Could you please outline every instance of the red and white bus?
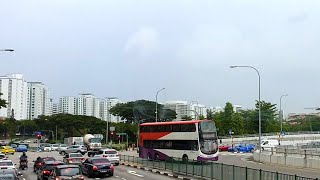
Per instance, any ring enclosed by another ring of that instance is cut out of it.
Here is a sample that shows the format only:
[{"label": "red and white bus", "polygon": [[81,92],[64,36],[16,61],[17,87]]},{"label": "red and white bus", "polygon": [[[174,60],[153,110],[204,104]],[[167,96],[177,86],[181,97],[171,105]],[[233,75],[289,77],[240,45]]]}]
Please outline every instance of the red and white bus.
[{"label": "red and white bus", "polygon": [[218,145],[217,132],[216,127],[213,121],[209,120],[192,120],[190,121],[180,121],[166,122],[146,123],[140,124],[139,135],[139,157],[144,158],[159,160],[165,160],[171,157],[178,158],[182,158],[183,161],[191,160],[204,161],[214,161],[218,160]]}]

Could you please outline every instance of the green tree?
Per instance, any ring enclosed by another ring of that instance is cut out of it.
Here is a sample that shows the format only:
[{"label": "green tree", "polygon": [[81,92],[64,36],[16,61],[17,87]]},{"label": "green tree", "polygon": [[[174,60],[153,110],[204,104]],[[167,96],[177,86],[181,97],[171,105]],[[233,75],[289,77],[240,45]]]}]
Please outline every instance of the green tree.
[{"label": "green tree", "polygon": [[214,112],[212,110],[208,109],[207,110],[207,119],[209,120],[213,120],[214,118]]},{"label": "green tree", "polygon": [[186,120],[192,120],[193,118],[191,116],[185,115],[181,117],[181,119]]},{"label": "green tree", "polygon": [[1,98],[2,94],[3,95],[0,91],[0,110],[2,108],[6,108],[6,103],[7,105],[6,100],[2,99]]},{"label": "green tree", "polygon": [[205,118],[205,116],[201,114],[199,117],[199,120],[204,120]]},{"label": "green tree", "polygon": [[[268,132],[267,129],[267,127],[270,122],[274,122],[278,114],[277,115],[277,111],[276,104],[273,104],[269,102],[261,101],[261,131],[264,132]],[[258,129],[259,127],[259,103],[257,100],[256,103],[255,107],[256,107],[255,113],[254,128],[257,129],[257,132],[259,132]]]},{"label": "green tree", "polygon": [[[144,120],[146,122],[154,122],[155,120],[155,102],[151,101],[143,100],[136,100],[138,101],[133,101],[125,103],[119,104],[118,104],[110,109],[111,114],[116,116],[120,116],[122,120],[126,120],[128,124],[129,123],[133,123],[138,124],[140,120]],[[171,121],[176,118],[176,112],[172,110],[163,108],[163,105],[159,104],[157,105],[158,109],[158,121]]]},{"label": "green tree", "polygon": [[235,132],[235,134],[239,134],[241,135],[246,133],[245,129],[245,125],[244,120],[242,117],[240,113],[234,113],[232,117],[231,126],[233,132]]}]

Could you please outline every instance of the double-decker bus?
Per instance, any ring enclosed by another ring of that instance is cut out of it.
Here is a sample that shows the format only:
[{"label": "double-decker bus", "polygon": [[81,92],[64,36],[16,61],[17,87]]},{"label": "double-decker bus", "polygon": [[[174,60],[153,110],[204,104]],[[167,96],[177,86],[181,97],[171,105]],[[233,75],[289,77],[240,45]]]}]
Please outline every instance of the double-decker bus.
[{"label": "double-decker bus", "polygon": [[216,127],[213,121],[209,120],[192,120],[190,121],[180,121],[166,122],[146,123],[140,124],[139,135],[139,157],[143,158],[159,160],[165,160],[171,157],[178,158],[182,158],[183,161],[193,160],[202,161],[214,161],[218,160],[218,145],[217,132]]}]

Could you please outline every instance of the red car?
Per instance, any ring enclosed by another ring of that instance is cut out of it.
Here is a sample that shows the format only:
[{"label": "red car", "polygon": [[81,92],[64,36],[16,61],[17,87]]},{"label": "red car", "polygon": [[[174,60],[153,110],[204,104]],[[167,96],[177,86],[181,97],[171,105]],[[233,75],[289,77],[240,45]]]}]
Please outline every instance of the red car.
[{"label": "red car", "polygon": [[225,145],[220,145],[219,147],[219,151],[228,151],[228,148],[231,146]]}]

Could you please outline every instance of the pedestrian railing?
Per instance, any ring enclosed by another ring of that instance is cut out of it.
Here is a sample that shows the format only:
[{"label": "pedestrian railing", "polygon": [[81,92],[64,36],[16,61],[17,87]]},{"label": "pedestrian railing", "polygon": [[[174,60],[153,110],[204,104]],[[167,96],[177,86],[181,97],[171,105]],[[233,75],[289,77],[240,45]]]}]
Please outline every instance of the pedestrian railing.
[{"label": "pedestrian railing", "polygon": [[143,159],[135,156],[120,155],[120,160],[125,163],[131,163],[131,164],[160,169],[184,175],[197,177],[214,180],[318,180],[318,178],[302,177],[300,176],[268,171],[260,169],[256,169],[245,167],[243,167],[214,162],[201,162],[192,160],[184,161],[179,158],[171,158],[167,160],[163,161]]},{"label": "pedestrian railing", "polygon": [[285,148],[278,147],[276,148],[267,148],[262,151],[264,153],[270,154],[273,155],[279,154],[285,156],[294,156],[308,158],[320,158],[320,149],[303,149]]}]

